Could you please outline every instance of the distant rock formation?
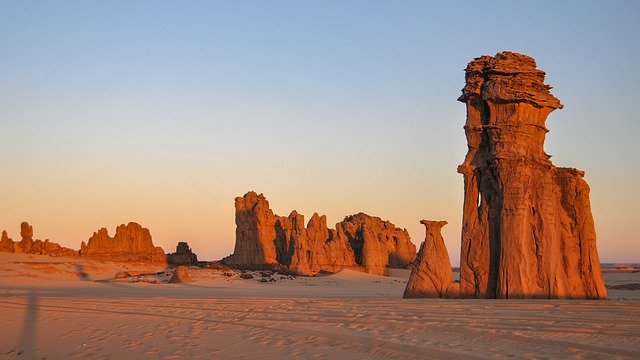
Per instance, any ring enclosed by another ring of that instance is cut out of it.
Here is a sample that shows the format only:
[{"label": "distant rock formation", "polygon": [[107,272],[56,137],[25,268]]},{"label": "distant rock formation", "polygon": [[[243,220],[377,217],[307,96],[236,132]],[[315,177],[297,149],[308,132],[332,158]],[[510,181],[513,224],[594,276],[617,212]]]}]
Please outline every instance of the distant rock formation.
[{"label": "distant rock formation", "polygon": [[14,243],[12,239],[8,237],[6,230],[2,230],[2,235],[0,239],[0,252],[8,252],[12,253],[15,252],[15,248]]},{"label": "distant rock formation", "polygon": [[16,244],[8,236],[6,231],[3,231],[0,241],[0,251],[5,252],[19,252],[28,254],[47,255],[55,257],[70,256],[76,256],[78,255],[77,251],[64,247],[56,243],[51,242],[47,239],[43,241],[39,239],[33,240],[33,227],[26,222],[21,222],[21,241]]},{"label": "distant rock formation", "polygon": [[33,243],[33,227],[27,222],[21,222],[21,240],[18,245],[23,253],[30,253],[31,247]]},{"label": "distant rock formation", "polygon": [[406,230],[396,228],[392,223],[362,213],[348,216],[333,229],[328,229],[326,216],[313,215],[305,227],[304,216],[294,211],[287,217],[278,216],[273,213],[266,198],[253,192],[249,192],[243,196],[235,199],[236,215],[236,241],[234,253],[223,261],[231,265],[250,268],[265,266],[281,266],[299,275],[313,275],[321,271],[334,272],[347,268],[377,274],[386,274],[387,267],[407,267],[415,261],[416,250]]},{"label": "distant rock formation", "polygon": [[167,255],[168,261],[171,265],[180,266],[180,265],[187,266],[198,266],[198,260],[196,254],[192,252],[187,242],[178,242],[175,253],[171,253]]},{"label": "distant rock formation", "polygon": [[113,238],[109,237],[107,229],[103,228],[94,233],[87,243],[81,242],[80,256],[102,260],[117,261],[166,262],[166,257],[162,248],[153,245],[152,238],[149,230],[134,222],[131,222],[126,225],[122,224],[116,228],[116,233]]},{"label": "distant rock formation", "polygon": [[448,223],[445,221],[435,221],[421,220],[420,223],[424,224],[426,228],[426,235],[425,240],[422,244],[418,253],[415,267],[413,268],[403,295],[404,298],[433,298],[456,297],[453,285],[452,269],[449,256],[441,232],[441,228]]},{"label": "distant rock formation", "polygon": [[463,164],[458,167],[458,172],[463,174],[465,187],[460,274],[460,292],[462,297],[488,298],[546,298],[605,299],[606,293],[596,247],[596,237],[589,199],[589,187],[583,179],[584,172],[575,169],[554,167],[543,147],[546,133],[545,120],[552,111],[564,107],[550,92],[550,87],[544,83],[545,73],[537,68],[534,59],[525,55],[509,52],[502,52],[493,57],[484,55],[471,61],[466,68],[466,83],[459,100],[467,104],[467,118],[465,129],[468,145],[468,152]]}]

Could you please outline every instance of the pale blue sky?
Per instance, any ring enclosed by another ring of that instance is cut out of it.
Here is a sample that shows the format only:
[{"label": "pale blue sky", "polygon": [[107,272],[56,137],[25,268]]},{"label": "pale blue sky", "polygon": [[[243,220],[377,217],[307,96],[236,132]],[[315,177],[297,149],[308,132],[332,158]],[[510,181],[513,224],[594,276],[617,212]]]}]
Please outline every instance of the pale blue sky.
[{"label": "pale blue sky", "polygon": [[635,227],[640,209],[640,173],[636,141],[640,128],[635,109],[640,80],[637,64],[640,57],[640,1],[509,2],[343,1],[235,1],[215,2],[109,1],[0,1],[0,185],[0,226],[18,239],[20,221],[29,220],[39,236],[76,248],[96,230],[134,220],[151,229],[155,242],[168,251],[185,239],[205,259],[219,258],[234,250],[233,198],[251,190],[265,193],[275,211],[284,216],[294,207],[309,218],[314,211],[327,214],[330,224],[358,210],[380,216],[408,229],[417,245],[424,239],[420,218],[449,220],[443,231],[453,262],[458,263],[463,186],[456,168],[467,152],[463,131],[465,105],[456,101],[464,82],[464,66],[474,57],[509,50],[533,55],[565,108],[550,115],[546,148],[556,165],[583,168],[590,186],[602,261],[640,261],[640,243]]}]

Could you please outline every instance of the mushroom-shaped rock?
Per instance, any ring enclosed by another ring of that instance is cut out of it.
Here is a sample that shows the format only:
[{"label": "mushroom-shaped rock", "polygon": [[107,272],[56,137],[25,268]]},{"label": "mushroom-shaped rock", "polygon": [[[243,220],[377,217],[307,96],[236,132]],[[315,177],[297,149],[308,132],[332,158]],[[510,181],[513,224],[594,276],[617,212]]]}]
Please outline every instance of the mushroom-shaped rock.
[{"label": "mushroom-shaped rock", "polygon": [[449,257],[444,240],[441,234],[441,228],[448,223],[445,221],[437,221],[421,220],[420,223],[426,226],[426,236],[417,255],[416,264],[413,269],[403,296],[405,298],[441,298],[448,297],[448,293],[453,284],[452,270]]}]

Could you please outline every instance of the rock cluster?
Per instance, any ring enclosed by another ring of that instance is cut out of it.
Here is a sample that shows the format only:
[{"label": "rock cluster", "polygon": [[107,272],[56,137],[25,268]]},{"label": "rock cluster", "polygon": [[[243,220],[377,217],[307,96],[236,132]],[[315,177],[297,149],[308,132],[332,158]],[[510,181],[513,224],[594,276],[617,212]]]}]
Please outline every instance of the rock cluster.
[{"label": "rock cluster", "polygon": [[254,192],[249,192],[243,196],[235,199],[236,217],[236,241],[234,253],[224,260],[227,264],[248,268],[258,268],[264,266],[281,266],[294,273],[301,275],[313,275],[323,271],[334,272],[347,268],[380,275],[386,274],[388,266],[403,268],[412,264],[416,256],[416,250],[406,230],[397,228],[392,223],[361,213],[347,217],[333,229],[328,229],[326,217],[314,214],[305,226],[304,216],[294,211],[287,217],[274,215],[265,197]]},{"label": "rock cluster", "polygon": [[37,239],[33,240],[33,227],[26,222],[21,222],[21,241],[16,244],[8,236],[6,231],[2,231],[2,237],[0,240],[0,251],[5,252],[20,252],[28,254],[48,255],[53,257],[72,256],[77,256],[77,251],[64,247],[47,239],[43,240]]},{"label": "rock cluster", "polygon": [[179,242],[176,248],[176,252],[167,255],[168,261],[171,265],[180,266],[180,265],[189,266],[197,266],[198,262],[197,255],[193,253],[189,246],[187,242]]},{"label": "rock cluster", "polygon": [[121,261],[166,262],[166,257],[162,248],[153,245],[152,238],[149,230],[134,222],[131,222],[126,225],[122,224],[116,228],[116,235],[111,239],[106,228],[102,228],[93,234],[86,244],[81,242],[80,256],[102,260]]},{"label": "rock cluster", "polygon": [[537,68],[534,59],[525,55],[509,52],[502,52],[493,57],[483,56],[470,62],[466,69],[466,84],[459,99],[467,105],[467,119],[465,129],[468,145],[468,152],[463,163],[457,168],[464,178],[464,196],[459,296],[475,298],[547,298],[606,299],[606,292],[596,247],[596,237],[589,199],[589,187],[583,179],[584,172],[575,169],[555,167],[544,150],[547,117],[553,110],[562,108],[561,102],[550,93],[550,87],[544,83],[545,73]]}]

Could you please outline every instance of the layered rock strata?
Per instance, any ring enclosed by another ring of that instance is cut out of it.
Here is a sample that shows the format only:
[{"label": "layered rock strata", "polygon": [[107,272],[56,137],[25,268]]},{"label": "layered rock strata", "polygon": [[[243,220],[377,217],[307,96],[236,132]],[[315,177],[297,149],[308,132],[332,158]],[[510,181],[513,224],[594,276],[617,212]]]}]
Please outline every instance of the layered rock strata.
[{"label": "layered rock strata", "polygon": [[236,242],[233,254],[223,261],[228,264],[242,267],[281,266],[299,275],[313,275],[323,271],[334,272],[347,268],[375,274],[386,274],[388,267],[407,267],[415,261],[416,250],[406,230],[397,228],[392,223],[362,213],[348,216],[333,229],[328,229],[326,217],[314,214],[305,226],[304,216],[293,210],[288,217],[276,216],[269,207],[269,203],[263,195],[251,192],[235,199],[236,215]]},{"label": "layered rock strata", "polygon": [[80,256],[102,260],[121,261],[166,262],[166,257],[162,248],[154,246],[151,235],[149,230],[134,222],[131,222],[126,225],[122,224],[116,228],[116,232],[113,238],[110,237],[106,228],[102,228],[93,234],[89,239],[87,243],[81,242]]},{"label": "layered rock strata", "polygon": [[197,266],[198,262],[197,255],[193,253],[189,246],[187,242],[179,242],[176,248],[176,252],[167,255],[168,261],[171,265],[180,266]]},{"label": "layered rock strata", "polygon": [[434,298],[455,297],[457,296],[453,282],[452,270],[449,255],[443,238],[441,234],[441,228],[448,223],[445,221],[436,221],[422,220],[419,222],[426,226],[426,237],[419,250],[414,268],[413,268],[403,295],[404,298]]},{"label": "layered rock strata", "polygon": [[583,179],[584,172],[575,169],[555,167],[543,149],[546,132],[545,122],[551,111],[564,107],[550,92],[550,87],[544,83],[545,73],[537,68],[534,59],[525,55],[509,52],[502,52],[493,57],[483,56],[470,62],[466,69],[466,84],[459,99],[467,105],[467,119],[465,129],[469,151],[457,171],[463,175],[465,185],[460,273],[460,295],[464,297],[485,298],[544,298],[605,299],[606,293],[596,247],[596,237],[589,199],[589,187]]}]

